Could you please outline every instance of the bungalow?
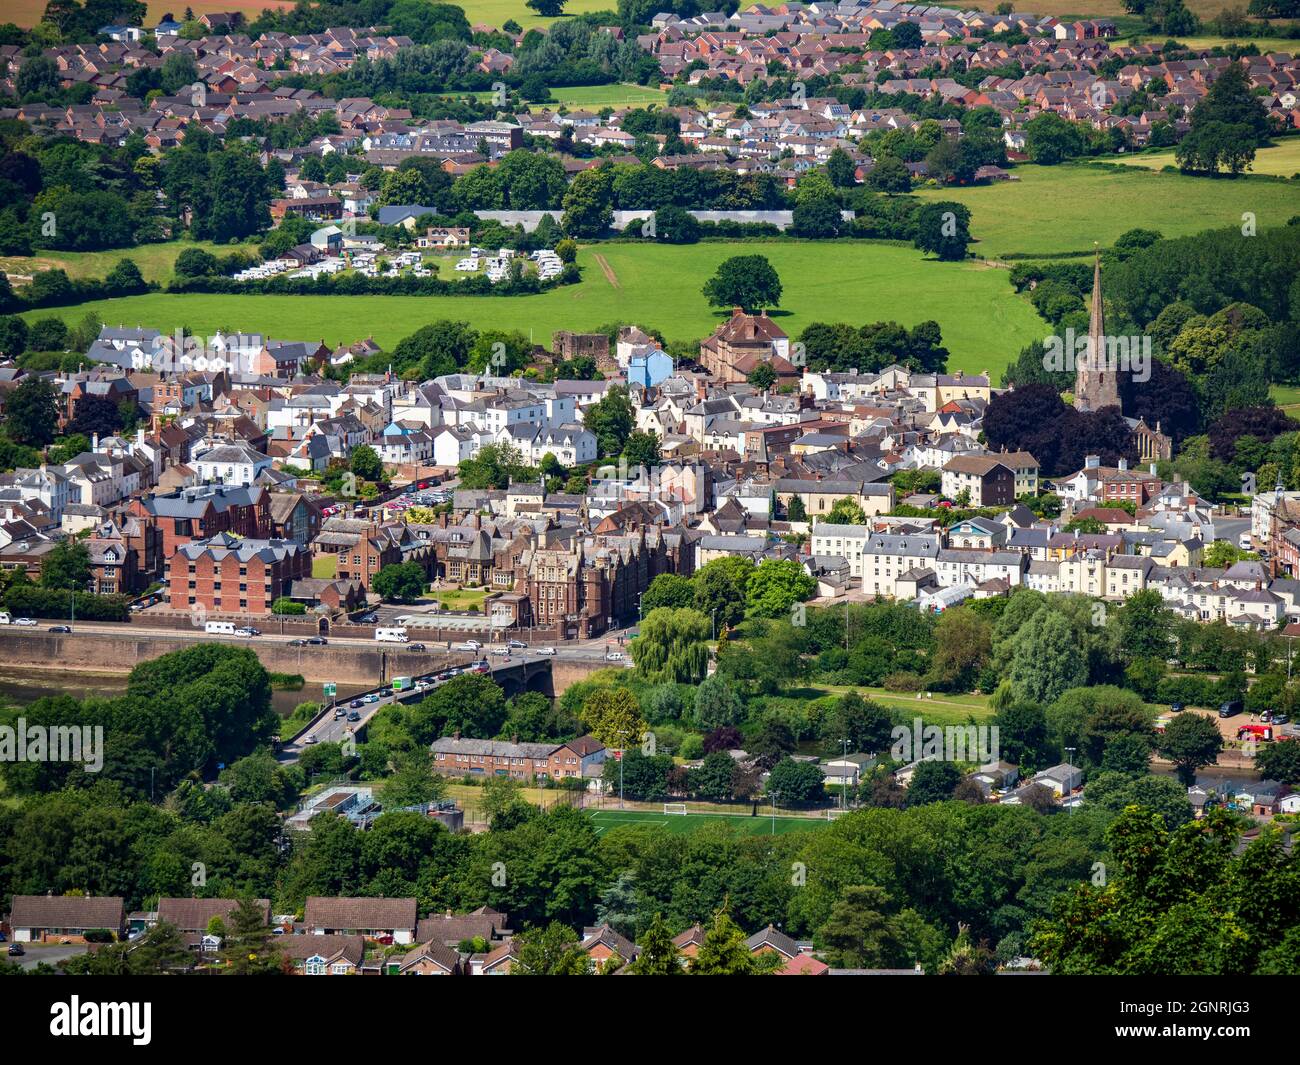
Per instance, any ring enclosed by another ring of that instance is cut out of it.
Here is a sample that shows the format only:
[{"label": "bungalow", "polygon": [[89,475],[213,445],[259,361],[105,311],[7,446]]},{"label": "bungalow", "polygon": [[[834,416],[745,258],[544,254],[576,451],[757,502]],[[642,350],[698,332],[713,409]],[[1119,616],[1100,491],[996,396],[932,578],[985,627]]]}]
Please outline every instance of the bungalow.
[{"label": "bungalow", "polygon": [[375,940],[389,938],[396,944],[409,944],[414,942],[417,919],[417,901],[413,898],[324,897],[312,896],[307,899],[304,914],[304,922],[310,933],[318,936],[333,934],[358,934]]},{"label": "bungalow", "polygon": [[443,943],[431,940],[405,955],[397,969],[397,974],[405,976],[451,976],[463,974],[462,962],[458,953]]},{"label": "bungalow", "polygon": [[45,942],[55,940],[84,939],[87,933],[94,931],[106,931],[116,938],[122,934],[124,917],[123,899],[119,897],[106,897],[14,895],[8,922],[15,942]]},{"label": "bungalow", "polygon": [[296,975],[356,975],[364,957],[365,949],[365,938],[359,935],[331,935],[299,936],[291,935],[277,938],[277,945],[284,957],[290,961]]}]

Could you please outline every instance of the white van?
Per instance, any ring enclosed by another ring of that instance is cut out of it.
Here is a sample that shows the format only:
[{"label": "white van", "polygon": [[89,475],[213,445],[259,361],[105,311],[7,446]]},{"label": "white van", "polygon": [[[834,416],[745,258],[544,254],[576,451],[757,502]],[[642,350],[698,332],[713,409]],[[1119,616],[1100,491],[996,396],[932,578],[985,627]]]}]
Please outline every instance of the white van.
[{"label": "white van", "polygon": [[1250,531],[1246,531],[1241,533],[1238,538],[1238,548],[1242,550],[1251,550],[1253,545]]},{"label": "white van", "polygon": [[225,621],[208,621],[205,625],[205,632],[208,634],[215,634],[234,635],[236,632],[236,627],[233,622]]},{"label": "white van", "polygon": [[408,641],[407,631],[403,628],[376,628],[374,639],[379,642],[387,642],[404,643]]},{"label": "white van", "polygon": [[0,612],[0,625],[10,625],[12,621],[11,616],[6,612]]}]

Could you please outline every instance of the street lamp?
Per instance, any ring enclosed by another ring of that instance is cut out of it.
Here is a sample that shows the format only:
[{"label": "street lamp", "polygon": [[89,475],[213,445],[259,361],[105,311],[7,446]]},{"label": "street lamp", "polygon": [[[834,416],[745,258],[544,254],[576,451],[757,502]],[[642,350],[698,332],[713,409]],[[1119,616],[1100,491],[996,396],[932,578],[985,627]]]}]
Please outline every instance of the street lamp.
[{"label": "street lamp", "polygon": [[772,791],[771,834],[775,835],[775,821],[778,799],[779,801],[779,791]]}]

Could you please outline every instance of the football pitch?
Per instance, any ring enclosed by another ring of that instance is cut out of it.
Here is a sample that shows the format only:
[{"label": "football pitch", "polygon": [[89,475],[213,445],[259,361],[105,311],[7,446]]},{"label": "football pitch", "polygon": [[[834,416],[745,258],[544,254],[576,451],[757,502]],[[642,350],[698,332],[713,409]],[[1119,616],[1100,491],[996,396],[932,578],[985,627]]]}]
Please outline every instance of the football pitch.
[{"label": "football pitch", "polygon": [[820,819],[783,816],[772,817],[761,812],[756,816],[724,814],[665,814],[653,811],[623,810],[597,810],[588,812],[599,836],[612,829],[627,826],[647,826],[656,830],[676,834],[688,834],[708,824],[726,824],[739,834],[762,835],[819,829],[829,823],[824,816]]}]

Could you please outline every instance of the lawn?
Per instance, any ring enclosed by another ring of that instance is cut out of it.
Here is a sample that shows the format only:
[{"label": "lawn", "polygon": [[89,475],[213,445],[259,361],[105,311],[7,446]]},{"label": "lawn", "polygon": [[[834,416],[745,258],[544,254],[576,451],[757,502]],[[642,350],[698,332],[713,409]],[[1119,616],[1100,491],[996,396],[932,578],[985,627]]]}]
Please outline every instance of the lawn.
[{"label": "lawn", "polygon": [[1300,412],[1297,408],[1300,408],[1300,386],[1274,385],[1270,389],[1270,396],[1278,406],[1283,408],[1294,417]]},{"label": "lawn", "polygon": [[312,577],[316,579],[332,579],[336,576],[337,566],[337,557],[332,554],[321,554],[313,557],[312,564]]},{"label": "lawn", "polygon": [[911,717],[920,715],[928,724],[947,725],[967,724],[970,720],[980,721],[992,718],[995,714],[986,695],[930,693],[928,697],[918,698],[915,692],[892,692],[879,688],[838,685],[812,685],[803,690],[813,697],[857,691],[865,698]]},{"label": "lawn", "polygon": [[461,590],[440,590],[433,593],[442,607],[447,610],[456,611],[465,611],[471,608],[481,611],[487,593],[487,589],[463,589]]},{"label": "lawn", "polygon": [[[1300,137],[1283,138],[1278,144],[1258,150],[1250,173],[1288,177],[1300,173]],[[1156,169],[1166,166],[1176,166],[1174,149],[1132,156],[1129,161],[1133,165]],[[1300,52],[1300,42],[1296,42],[1296,48]]]},{"label": "lawn", "polygon": [[[532,112],[557,111],[561,108],[598,110],[605,107],[642,107],[653,104],[665,105],[667,94],[660,89],[626,83],[551,88],[551,101],[529,105]],[[480,100],[485,100],[493,96],[492,91],[480,91],[466,94]]]},{"label": "lawn", "polygon": [[[765,254],[785,286],[777,321],[792,337],[811,321],[842,321],[858,324],[890,318],[910,327],[929,318],[938,321],[950,353],[949,370],[999,372],[1022,347],[1041,335],[1044,327],[1028,302],[1013,292],[1003,271],[977,262],[950,264],[927,260],[911,247],[859,242],[706,243],[694,245],[608,244],[580,251],[584,281],[527,297],[299,296],[186,294],[157,293],[27,313],[28,318],[58,314],[73,324],[92,311],[113,324],[153,326],[167,332],[182,324],[201,332],[235,329],[289,339],[322,339],[331,345],[371,337],[387,349],[426,323],[442,318],[465,320],[475,326],[514,329],[545,345],[557,329],[587,330],[612,322],[633,322],[661,330],[668,339],[693,340],[708,335],[724,313],[708,306],[700,290],[722,260],[738,254]],[[608,274],[595,259],[603,256]]]},{"label": "lawn", "polygon": [[689,813],[685,815],[666,815],[661,812],[608,809],[590,811],[589,816],[596,826],[597,833],[602,835],[609,830],[630,825],[643,825],[673,834],[689,834],[709,824],[725,823],[740,835],[765,835],[817,829],[830,823],[824,818],[790,817],[777,816],[773,821],[770,806],[760,805],[758,816],[741,815]]},{"label": "lawn", "polygon": [[[290,0],[188,0],[185,4],[177,5],[161,0],[149,0],[147,16],[144,23],[148,28],[156,25],[165,14],[171,13],[179,19],[188,6],[197,17],[212,12],[242,12],[246,19],[253,19],[265,8],[292,7]],[[39,22],[46,5],[46,0],[6,0],[2,21],[12,22],[22,27],[30,27]],[[461,3],[463,7],[469,8],[469,3]],[[584,0],[574,0],[580,5]]]},{"label": "lawn", "polygon": [[1125,231],[1137,227],[1156,229],[1167,237],[1182,236],[1217,227],[1240,226],[1243,212],[1254,212],[1259,228],[1282,225],[1296,213],[1300,190],[1295,184],[1247,177],[1234,180],[1067,164],[1053,167],[1019,166],[1013,171],[1021,180],[961,189],[923,189],[918,195],[933,200],[955,200],[966,204],[972,212],[971,229],[978,242],[972,247],[976,254],[992,259],[1015,253],[1045,256],[1091,251],[1095,241],[1107,246]]}]

